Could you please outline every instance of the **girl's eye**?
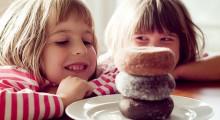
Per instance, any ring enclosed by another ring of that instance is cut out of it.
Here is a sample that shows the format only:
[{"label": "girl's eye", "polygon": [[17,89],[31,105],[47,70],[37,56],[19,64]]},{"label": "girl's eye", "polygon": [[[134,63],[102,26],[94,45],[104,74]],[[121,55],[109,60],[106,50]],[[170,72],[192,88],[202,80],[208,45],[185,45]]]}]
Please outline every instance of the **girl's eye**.
[{"label": "girl's eye", "polygon": [[94,37],[92,33],[90,32],[86,32],[86,33],[82,38],[82,40],[85,46],[92,46],[93,45]]},{"label": "girl's eye", "polygon": [[87,40],[83,40],[84,45],[87,46],[93,45],[93,43]]},{"label": "girl's eye", "polygon": [[133,38],[135,44],[139,46],[146,46],[149,42],[149,38],[147,36],[141,35],[134,35]]},{"label": "girl's eye", "polygon": [[166,42],[170,42],[174,41],[174,39],[170,37],[165,37],[161,38],[161,41]]},{"label": "girl's eye", "polygon": [[135,39],[138,40],[143,41],[147,41],[149,39],[145,36],[135,36]]},{"label": "girl's eye", "polygon": [[68,40],[65,40],[61,41],[56,41],[55,44],[58,45],[63,46],[68,44],[70,42]]}]

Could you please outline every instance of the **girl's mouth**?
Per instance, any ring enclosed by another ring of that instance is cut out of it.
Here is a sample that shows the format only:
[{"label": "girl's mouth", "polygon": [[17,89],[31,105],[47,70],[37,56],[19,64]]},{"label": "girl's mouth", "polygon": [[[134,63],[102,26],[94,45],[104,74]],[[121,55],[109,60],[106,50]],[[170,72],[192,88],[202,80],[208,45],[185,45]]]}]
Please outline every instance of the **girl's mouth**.
[{"label": "girl's mouth", "polygon": [[65,65],[65,69],[66,69],[70,71],[80,71],[87,70],[85,69],[89,66],[87,64],[79,63],[75,64],[73,64],[66,66]]}]

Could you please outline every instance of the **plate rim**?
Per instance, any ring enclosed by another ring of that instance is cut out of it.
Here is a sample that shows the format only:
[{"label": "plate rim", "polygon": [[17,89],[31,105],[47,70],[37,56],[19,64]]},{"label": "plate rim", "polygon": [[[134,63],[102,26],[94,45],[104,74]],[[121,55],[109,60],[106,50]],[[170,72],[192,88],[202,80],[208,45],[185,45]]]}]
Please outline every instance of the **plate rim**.
[{"label": "plate rim", "polygon": [[[110,95],[98,96],[90,98],[88,98],[74,102],[70,104],[66,107],[65,112],[67,115],[68,116],[73,119],[81,120],[85,120],[86,118],[85,113],[86,109],[83,108],[84,106],[87,102],[87,101],[91,100],[100,99],[104,98],[105,99],[108,97],[115,97],[116,101],[117,101],[122,97],[121,94],[112,94]],[[202,101],[201,100],[188,97],[176,95],[170,95],[173,100],[174,100],[174,108],[176,104],[176,106],[179,106],[186,107],[186,108],[190,107],[191,108],[195,108],[188,105],[177,105],[178,101],[177,101],[178,99],[181,100],[195,102],[195,103],[200,104],[209,108],[210,108],[211,112],[208,114],[207,114],[208,116],[206,117],[211,118],[214,116],[214,111],[212,107],[207,103]],[[81,115],[75,115],[70,113],[72,108],[71,107],[75,105],[77,105],[77,104],[82,106],[81,110],[78,110],[79,114],[80,114],[84,117],[83,118],[79,117]],[[104,104],[105,102],[101,103],[96,105]],[[107,103],[110,102],[114,102],[112,101],[106,101]]]}]

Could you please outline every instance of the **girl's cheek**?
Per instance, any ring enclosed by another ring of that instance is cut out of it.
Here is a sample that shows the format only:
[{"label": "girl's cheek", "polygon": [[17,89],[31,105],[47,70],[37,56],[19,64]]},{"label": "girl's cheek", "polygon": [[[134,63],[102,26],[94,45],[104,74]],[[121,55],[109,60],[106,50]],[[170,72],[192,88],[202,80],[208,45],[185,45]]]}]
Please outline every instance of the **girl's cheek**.
[{"label": "girl's cheek", "polygon": [[144,46],[134,40],[131,41],[133,42],[131,42],[125,45],[128,45],[125,47],[137,47]]}]

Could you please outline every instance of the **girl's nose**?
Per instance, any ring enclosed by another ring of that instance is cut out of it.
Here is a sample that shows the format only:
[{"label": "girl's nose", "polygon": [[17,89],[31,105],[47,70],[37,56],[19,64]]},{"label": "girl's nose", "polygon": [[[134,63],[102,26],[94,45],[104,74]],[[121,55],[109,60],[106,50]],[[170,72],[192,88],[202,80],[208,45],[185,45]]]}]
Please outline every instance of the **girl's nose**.
[{"label": "girl's nose", "polygon": [[159,43],[155,40],[151,40],[150,42],[149,40],[148,46],[154,47],[158,47],[159,45]]},{"label": "girl's nose", "polygon": [[81,44],[74,45],[72,50],[72,54],[75,55],[85,55],[87,53],[87,49],[85,45],[83,43],[79,43]]}]

